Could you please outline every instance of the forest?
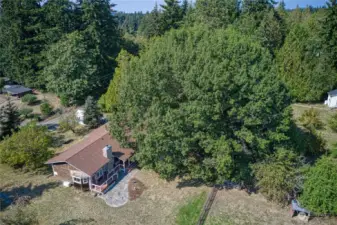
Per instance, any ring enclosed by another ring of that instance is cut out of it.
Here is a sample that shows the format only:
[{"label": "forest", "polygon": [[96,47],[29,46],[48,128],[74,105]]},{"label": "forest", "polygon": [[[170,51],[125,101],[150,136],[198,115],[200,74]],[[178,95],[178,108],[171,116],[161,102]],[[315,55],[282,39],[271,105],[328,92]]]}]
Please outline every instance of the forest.
[{"label": "forest", "polygon": [[[309,112],[301,118],[305,127],[300,127],[294,122],[291,104],[296,103],[322,103],[330,91],[337,87],[337,0],[329,0],[325,7],[287,9],[283,1],[263,0],[197,0],[193,4],[186,1],[168,0],[162,5],[156,5],[150,13],[123,13],[114,11],[114,5],[107,0],[47,0],[1,0],[0,17],[0,75],[14,80],[29,87],[57,94],[64,105],[81,105],[89,94],[97,99],[100,110],[110,115],[109,126],[111,134],[126,146],[136,149],[136,159],[141,167],[153,170],[165,179],[172,180],[177,177],[200,181],[208,185],[220,184],[227,180],[239,183],[248,188],[257,189],[270,200],[285,205],[290,197],[297,197],[305,207],[319,215],[337,215],[337,147],[327,147],[317,130],[319,126],[314,112]],[[337,118],[331,118],[331,127],[337,128]]]}]

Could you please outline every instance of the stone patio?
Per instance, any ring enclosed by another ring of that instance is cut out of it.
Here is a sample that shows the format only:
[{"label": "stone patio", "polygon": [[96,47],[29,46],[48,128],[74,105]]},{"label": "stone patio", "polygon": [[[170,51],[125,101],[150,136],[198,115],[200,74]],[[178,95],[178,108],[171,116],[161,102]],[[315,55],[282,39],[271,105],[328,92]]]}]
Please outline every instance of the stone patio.
[{"label": "stone patio", "polygon": [[138,169],[134,169],[136,170],[133,170],[129,173],[121,180],[110,190],[106,193],[100,196],[106,203],[108,205],[111,207],[120,207],[124,205],[129,201],[128,184],[128,183],[138,171]]}]

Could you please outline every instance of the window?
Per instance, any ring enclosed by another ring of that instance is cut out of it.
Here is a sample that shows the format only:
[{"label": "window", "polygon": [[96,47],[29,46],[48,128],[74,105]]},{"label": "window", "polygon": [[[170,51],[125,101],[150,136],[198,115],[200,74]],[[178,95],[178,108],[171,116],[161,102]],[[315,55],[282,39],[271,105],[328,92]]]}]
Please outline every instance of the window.
[{"label": "window", "polygon": [[83,178],[83,184],[87,184],[89,182],[89,178]]},{"label": "window", "polygon": [[81,184],[81,179],[77,177],[73,177],[73,181],[74,183],[78,183]]}]

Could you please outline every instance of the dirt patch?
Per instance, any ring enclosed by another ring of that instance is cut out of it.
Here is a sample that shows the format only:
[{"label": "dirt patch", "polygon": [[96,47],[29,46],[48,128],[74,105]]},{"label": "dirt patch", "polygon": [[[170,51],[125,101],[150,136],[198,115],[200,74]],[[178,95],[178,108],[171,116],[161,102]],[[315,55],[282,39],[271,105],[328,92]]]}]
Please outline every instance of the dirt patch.
[{"label": "dirt patch", "polygon": [[133,178],[129,181],[128,186],[129,196],[129,200],[133,201],[140,197],[146,188],[144,184],[142,182],[135,178]]}]

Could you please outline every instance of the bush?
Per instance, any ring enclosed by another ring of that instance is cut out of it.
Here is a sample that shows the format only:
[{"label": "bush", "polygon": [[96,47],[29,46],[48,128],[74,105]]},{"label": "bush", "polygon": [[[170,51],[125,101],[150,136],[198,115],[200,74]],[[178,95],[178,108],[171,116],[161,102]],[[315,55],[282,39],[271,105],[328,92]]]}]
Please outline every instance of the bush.
[{"label": "bush", "polygon": [[53,107],[47,102],[45,102],[41,104],[40,107],[40,108],[42,115],[47,116],[48,116],[52,113],[53,109]]},{"label": "bush", "polygon": [[31,117],[33,115],[31,115],[33,111],[33,109],[29,108],[23,108],[19,110],[19,113],[22,118],[23,116],[23,119],[26,119]]},{"label": "bush", "polygon": [[31,94],[28,94],[24,95],[21,99],[21,101],[28,104],[28,105],[32,105],[37,102],[37,97],[35,95]]},{"label": "bush", "polygon": [[51,157],[52,153],[49,149],[52,143],[52,139],[48,132],[47,128],[43,126],[39,126],[35,123],[31,123],[21,128],[17,133],[15,133],[10,137],[5,138],[0,145],[0,162],[7,164],[15,168],[20,168],[24,167],[28,169],[36,169],[44,165],[45,161]]},{"label": "bush", "polygon": [[304,207],[305,207],[317,214],[324,214],[337,215],[337,190],[336,186],[337,182],[337,159],[330,157],[325,156],[316,162],[315,166],[311,168],[304,183],[304,188],[303,193],[300,197],[300,200]]},{"label": "bush", "polygon": [[287,196],[291,194],[296,186],[296,178],[297,168],[298,159],[295,154],[291,151],[283,149],[279,149],[274,155],[268,157],[268,158],[265,162],[253,165],[252,167],[255,175],[257,179],[257,184],[262,194],[266,196],[269,200],[280,203],[287,203]]},{"label": "bush", "polygon": [[299,119],[299,120],[305,128],[309,129],[310,130],[318,129],[322,129],[324,125],[319,117],[319,112],[316,110],[312,108],[310,109],[305,111]]},{"label": "bush", "polygon": [[328,125],[331,129],[332,131],[337,132],[337,114],[333,114],[335,115],[332,115],[328,121]]},{"label": "bush", "polygon": [[61,95],[60,98],[61,105],[66,107],[70,106],[70,101],[69,97],[65,95]]}]

